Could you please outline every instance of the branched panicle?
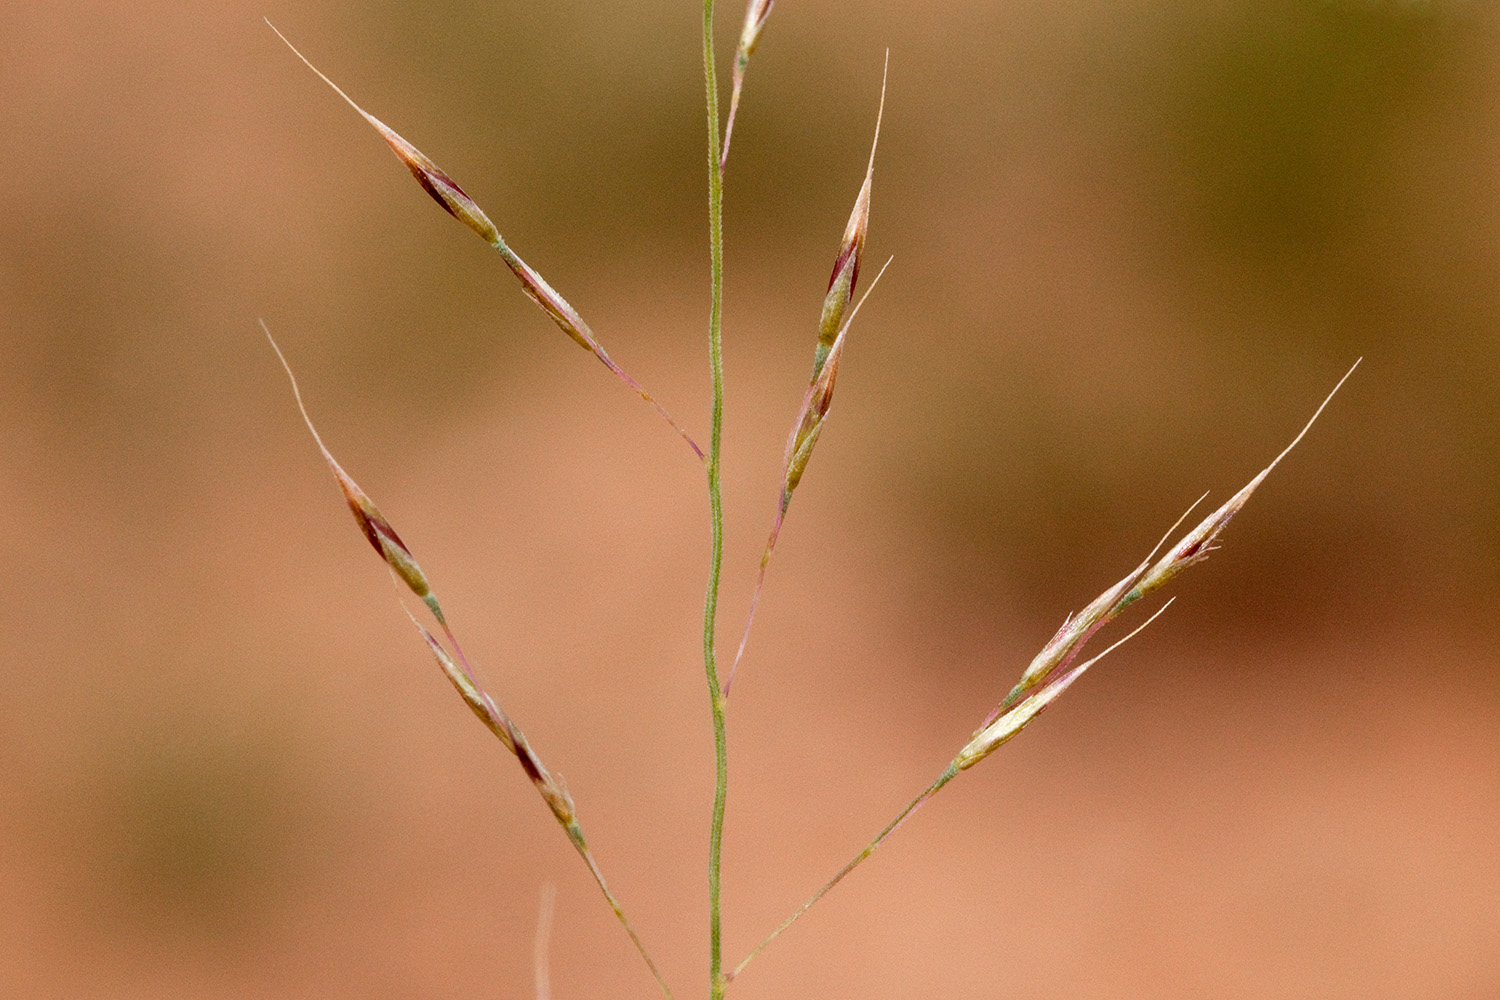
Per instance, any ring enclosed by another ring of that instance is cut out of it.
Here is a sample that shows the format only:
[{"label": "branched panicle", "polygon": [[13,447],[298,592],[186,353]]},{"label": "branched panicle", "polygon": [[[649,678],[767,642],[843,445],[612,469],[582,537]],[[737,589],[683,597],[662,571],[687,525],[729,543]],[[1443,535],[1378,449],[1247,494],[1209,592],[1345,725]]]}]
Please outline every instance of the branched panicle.
[{"label": "branched panicle", "polygon": [[[709,999],[722,1000],[727,987],[761,951],[868,858],[931,797],[1022,732],[1094,665],[1148,626],[1173,602],[1168,600],[1136,628],[1090,659],[1081,659],[1089,643],[1136,601],[1165,587],[1182,571],[1207,559],[1231,521],[1284,457],[1299,443],[1354,369],[1348,371],[1289,445],[1238,492],[1171,545],[1167,544],[1198,504],[1191,506],[1138,565],[1064,622],[931,785],[918,794],[867,845],[729,972],[723,964],[721,897],[722,851],[728,784],[726,712],[730,687],[743,657],[771,560],[788,511],[830,415],[839,368],[854,319],[890,264],[889,259],[856,300],[868,235],[873,176],[886,92],[884,78],[868,164],[837,251],[818,319],[813,367],[786,441],[775,516],[764,548],[744,630],[732,665],[721,685],[715,642],[724,540],[722,484],[723,376],[723,188],[731,139],[750,60],[760,42],[776,0],[749,0],[735,54],[729,112],[721,127],[713,35],[715,0],[703,0],[702,36],[706,114],[710,285],[708,339],[712,408],[706,453],[642,386],[611,359],[579,312],[505,242],[494,222],[450,175],[401,135],[362,108],[293,47],[293,51],[375,130],[429,197],[498,252],[527,295],[570,339],[589,352],[652,406],[705,463],[710,525],[710,553],[703,622],[703,667],[709,695],[715,754],[715,790],[708,835]],[[550,771],[519,728],[476,677],[421,566],[394,527],[328,450],[310,418],[291,368],[267,329],[265,333],[289,378],[299,410],[362,533],[397,582],[423,601],[437,627],[431,630],[401,603],[440,669],[465,704],[515,759],[571,843],[668,1000],[673,995],[607,884],[579,824],[576,806],[561,778]],[[537,1000],[548,1000],[547,943],[551,918],[551,896],[545,896],[534,949]]]}]

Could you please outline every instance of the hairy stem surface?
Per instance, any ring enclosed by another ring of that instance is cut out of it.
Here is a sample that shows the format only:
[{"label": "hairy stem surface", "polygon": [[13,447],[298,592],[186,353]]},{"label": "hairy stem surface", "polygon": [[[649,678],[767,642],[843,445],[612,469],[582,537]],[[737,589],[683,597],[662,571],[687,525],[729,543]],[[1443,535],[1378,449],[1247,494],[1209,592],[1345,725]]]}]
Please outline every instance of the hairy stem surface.
[{"label": "hairy stem surface", "polygon": [[708,144],[709,212],[711,280],[711,303],[709,327],[709,347],[713,397],[711,431],[707,473],[712,529],[711,558],[704,613],[704,660],[711,707],[716,759],[715,796],[710,828],[708,880],[710,916],[710,998],[718,1000],[723,996],[720,886],[722,837],[728,778],[725,709],[715,659],[715,630],[723,546],[723,516],[721,492],[721,453],[723,390],[722,346],[721,341],[723,250],[722,221],[722,185],[717,78],[713,49],[714,0],[703,0],[703,46]]}]

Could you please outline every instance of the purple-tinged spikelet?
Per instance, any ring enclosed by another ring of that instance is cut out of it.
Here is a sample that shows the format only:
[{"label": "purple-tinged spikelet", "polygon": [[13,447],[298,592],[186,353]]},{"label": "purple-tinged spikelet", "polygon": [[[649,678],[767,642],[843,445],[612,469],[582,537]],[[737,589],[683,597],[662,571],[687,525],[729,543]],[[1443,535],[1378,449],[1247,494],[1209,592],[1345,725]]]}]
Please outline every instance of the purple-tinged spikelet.
[{"label": "purple-tinged spikelet", "polygon": [[1231,520],[1246,504],[1255,491],[1270,473],[1300,442],[1344,383],[1359,365],[1361,358],[1348,371],[1320,405],[1304,427],[1277,457],[1245,486],[1174,545],[1147,571],[1127,599],[1127,603],[1161,588],[1183,570],[1204,560],[1216,548],[1214,544]]},{"label": "purple-tinged spikelet", "polygon": [[719,162],[720,175],[726,168],[733,131],[749,61],[758,43],[766,22],[776,0],[749,0],[741,35],[738,44],[734,69],[730,107],[726,122]]},{"label": "purple-tinged spikelet", "polygon": [[474,714],[486,725],[510,752],[517,753],[516,733],[513,724],[475,680],[453,657],[436,637],[427,629],[413,618],[413,623],[423,637],[442,671]]},{"label": "purple-tinged spikelet", "polygon": [[427,193],[452,216],[462,222],[488,243],[493,244],[501,239],[498,230],[481,209],[450,176],[412,144],[380,120],[366,111],[309,60],[267,20],[268,25],[306,66],[325,82],[375,129]]},{"label": "purple-tinged spikelet", "polygon": [[[780,512],[785,513],[792,495],[801,479],[831,406],[838,371],[848,330],[863,302],[863,298],[849,314],[820,365],[816,376],[804,395],[804,399],[797,418],[789,435],[784,456],[785,472]],[[889,258],[865,294],[867,298],[890,263]]]},{"label": "purple-tinged spikelet", "polygon": [[446,211],[473,231],[498,252],[522,285],[524,292],[574,341],[592,354],[656,410],[661,417],[681,436],[700,459],[704,458],[704,452],[662,405],[633,378],[611,359],[577,311],[507,244],[493,223],[476,203],[451,177],[411,143],[377,118],[367,112],[315,66],[268,21],[270,27],[302,62],[326,83],[374,128],[428,194]]},{"label": "purple-tinged spikelet", "polygon": [[[1021,678],[954,762],[960,770],[971,766],[1018,733],[1085,670],[1121,643],[1117,642],[1103,653],[1079,666],[1071,665],[1092,636],[1136,600],[1162,587],[1183,570],[1205,559],[1216,539],[1278,463],[1300,442],[1357,365],[1357,361],[1328,395],[1292,442],[1242,489],[1153,562],[1166,537],[1139,566],[1077,614],[1071,616],[1027,667]],[[1186,512],[1168,532],[1169,537],[1187,516]],[[1140,627],[1124,638],[1135,636]]]},{"label": "purple-tinged spikelet", "polygon": [[488,243],[492,244],[501,237],[498,230],[481,209],[451,177],[414,146],[379,120],[359,109],[368,122],[377,130],[427,193],[452,216],[462,222]]},{"label": "purple-tinged spikelet", "polygon": [[457,660],[429,630],[412,618],[413,623],[424,639],[442,671],[471,710],[517,759],[527,777],[534,785],[558,821],[567,828],[576,818],[575,807],[565,788],[548,770],[529,745],[523,733],[477,682],[462,657]]},{"label": "purple-tinged spikelet", "polygon": [[1140,632],[1173,603],[1168,601],[1141,625],[1097,656],[1064,672],[1019,702],[993,715],[964,748],[954,760],[954,765],[961,771],[971,767],[1015,736],[1060,695],[1091,666]]},{"label": "purple-tinged spikelet", "polygon": [[306,410],[295,375],[262,320],[261,326],[290,380],[300,412],[321,453],[335,478],[362,533],[395,575],[401,579],[429,608],[438,622],[446,627],[444,615],[427,579],[410,550],[370,498],[345,471],[323,443]]},{"label": "purple-tinged spikelet", "polygon": [[1030,689],[1045,680],[1054,670],[1070,661],[1094,633],[1110,621],[1120,608],[1122,600],[1132,591],[1150,566],[1149,560],[1142,563],[1126,577],[1100,595],[1082,611],[1070,617],[1025,670],[1018,685],[1020,691]]},{"label": "purple-tinged spikelet", "polygon": [[844,323],[844,315],[852,301],[857,284],[868,230],[874,163],[885,99],[885,81],[883,77],[881,99],[874,139],[865,177],[845,229],[830,277],[820,319],[815,359],[809,383],[816,383]]},{"label": "purple-tinged spikelet", "polygon": [[430,585],[407,546],[369,498],[326,451],[325,456],[336,478],[352,512],[366,537],[377,552],[418,597],[426,599],[431,595]]}]

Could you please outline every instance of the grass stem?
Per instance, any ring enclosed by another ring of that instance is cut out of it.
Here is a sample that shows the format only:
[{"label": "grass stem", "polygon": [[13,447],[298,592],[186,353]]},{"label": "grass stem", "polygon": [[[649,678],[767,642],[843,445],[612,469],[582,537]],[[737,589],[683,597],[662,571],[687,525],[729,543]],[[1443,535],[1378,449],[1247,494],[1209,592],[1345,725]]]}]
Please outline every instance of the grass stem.
[{"label": "grass stem", "polygon": [[720,689],[715,656],[715,631],[723,549],[723,514],[721,490],[721,451],[723,396],[722,344],[721,339],[723,266],[722,185],[717,78],[713,48],[714,0],[703,0],[703,49],[708,147],[709,211],[711,286],[709,345],[713,399],[710,442],[707,469],[712,535],[710,565],[704,612],[704,652],[706,679],[710,696],[716,763],[715,795],[710,827],[708,878],[710,917],[710,1000],[721,1000],[726,982],[722,974],[721,902],[721,855],[728,772],[724,698]]}]

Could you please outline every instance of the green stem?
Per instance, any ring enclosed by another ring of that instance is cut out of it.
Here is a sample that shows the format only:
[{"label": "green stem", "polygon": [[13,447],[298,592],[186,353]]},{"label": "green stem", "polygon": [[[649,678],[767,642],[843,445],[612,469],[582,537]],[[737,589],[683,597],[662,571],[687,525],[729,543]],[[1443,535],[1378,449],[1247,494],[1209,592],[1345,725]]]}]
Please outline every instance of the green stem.
[{"label": "green stem", "polygon": [[723,378],[721,338],[723,251],[722,216],[722,186],[717,79],[713,49],[714,0],[704,0],[703,44],[708,142],[709,212],[711,268],[711,306],[709,326],[709,344],[713,399],[711,433],[707,472],[712,528],[712,548],[704,618],[704,660],[711,707],[716,759],[716,785],[710,832],[708,880],[710,916],[710,1000],[721,1000],[726,982],[722,974],[721,908],[720,895],[721,853],[728,773],[724,699],[718,677],[715,655],[715,629],[723,545],[723,518],[720,475],[723,396]]},{"label": "green stem", "polygon": [[936,781],[914,799],[857,855],[757,946],[724,978],[726,983],[737,977],[750,963],[763,950],[861,863],[923,803],[939,791],[960,772],[955,762],[950,765]]}]

